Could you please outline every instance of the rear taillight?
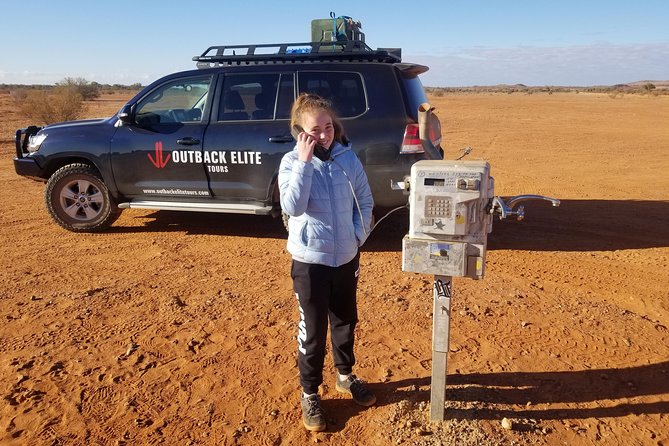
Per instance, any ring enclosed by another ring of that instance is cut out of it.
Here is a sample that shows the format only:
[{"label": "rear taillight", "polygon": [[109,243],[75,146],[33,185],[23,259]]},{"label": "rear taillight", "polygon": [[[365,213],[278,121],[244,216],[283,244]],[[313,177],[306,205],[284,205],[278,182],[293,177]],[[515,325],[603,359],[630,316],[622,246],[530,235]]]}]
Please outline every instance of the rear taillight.
[{"label": "rear taillight", "polygon": [[[404,137],[401,149],[400,154],[424,153],[425,151],[421,142],[419,132],[419,128],[418,124],[408,124],[405,129]],[[428,127],[429,137],[432,143],[435,147],[439,147],[441,142],[441,127],[439,119],[433,115]]]},{"label": "rear taillight", "polygon": [[405,129],[404,137],[400,151],[400,155],[401,154],[424,153],[424,149],[420,140],[419,133],[419,128],[418,124],[408,124]]}]

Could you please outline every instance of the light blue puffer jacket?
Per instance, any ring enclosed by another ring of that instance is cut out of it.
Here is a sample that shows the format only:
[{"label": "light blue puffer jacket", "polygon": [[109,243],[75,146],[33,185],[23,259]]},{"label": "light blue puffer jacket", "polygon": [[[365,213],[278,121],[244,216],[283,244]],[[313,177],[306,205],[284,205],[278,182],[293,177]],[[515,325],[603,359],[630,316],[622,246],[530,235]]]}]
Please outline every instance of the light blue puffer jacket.
[{"label": "light blue puffer jacket", "polygon": [[[298,160],[297,146],[283,157],[280,166],[278,177],[281,209],[290,216],[287,249],[295,260],[306,263],[320,264],[334,267],[342,265],[353,259],[371,231],[373,199],[366,175],[360,161],[350,147],[335,143],[331,148],[331,159],[324,162],[314,156],[310,163]],[[354,200],[352,189],[355,191],[362,214],[362,219]]]}]

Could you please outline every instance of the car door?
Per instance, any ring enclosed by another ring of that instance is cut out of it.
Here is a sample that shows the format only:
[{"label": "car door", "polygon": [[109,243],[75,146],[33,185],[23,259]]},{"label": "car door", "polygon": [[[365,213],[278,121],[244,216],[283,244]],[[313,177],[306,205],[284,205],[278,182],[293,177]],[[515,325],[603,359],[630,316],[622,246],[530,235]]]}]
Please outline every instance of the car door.
[{"label": "car door", "polygon": [[130,199],[140,197],[151,200],[168,200],[211,196],[201,148],[209,111],[213,75],[187,77],[169,80],[157,86],[140,99],[133,108],[134,120],[132,124],[124,124],[118,127],[111,141],[111,156],[113,173],[120,194]]},{"label": "car door", "polygon": [[289,123],[290,106],[294,100],[294,73],[260,73],[256,72],[226,74],[219,79],[216,97],[212,109],[212,118],[206,132],[203,150],[206,171],[209,176],[210,189],[214,197],[230,202],[258,204],[271,204],[271,186],[276,177],[282,156],[294,147],[294,140],[290,134]]}]

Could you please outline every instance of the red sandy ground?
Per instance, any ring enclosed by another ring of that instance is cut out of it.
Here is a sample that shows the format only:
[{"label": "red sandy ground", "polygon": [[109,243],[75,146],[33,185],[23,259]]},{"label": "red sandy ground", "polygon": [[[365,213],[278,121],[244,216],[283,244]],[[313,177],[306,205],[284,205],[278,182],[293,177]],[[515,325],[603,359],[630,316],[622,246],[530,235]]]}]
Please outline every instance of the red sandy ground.
[{"label": "red sandy ground", "polygon": [[[537,193],[561,198],[562,206],[554,209],[545,203],[527,204],[525,222],[497,221],[489,239],[488,266],[485,280],[455,279],[445,422],[429,424],[432,277],[401,272],[401,239],[408,228],[406,212],[384,220],[364,247],[359,292],[358,373],[378,395],[378,405],[362,410],[334,390],[332,361],[328,354],[323,396],[331,427],[324,433],[309,433],[301,426],[295,361],[297,309],[289,277],[289,263],[281,221],[263,217],[126,210],[110,231],[95,235],[68,233],[50,220],[43,202],[43,184],[17,176],[12,166],[14,129],[32,123],[18,115],[6,91],[0,95],[0,238],[2,245],[0,288],[0,443],[4,445],[190,445],[289,445],[318,443],[336,445],[592,445],[669,445],[669,178],[669,97],[574,94],[450,95],[430,98],[443,124],[443,146],[451,159],[466,145],[475,149],[469,158],[490,161],[498,195]],[[110,116],[130,95],[115,93],[90,103],[89,116]],[[505,417],[515,422],[512,430],[503,430],[500,421]]]}]

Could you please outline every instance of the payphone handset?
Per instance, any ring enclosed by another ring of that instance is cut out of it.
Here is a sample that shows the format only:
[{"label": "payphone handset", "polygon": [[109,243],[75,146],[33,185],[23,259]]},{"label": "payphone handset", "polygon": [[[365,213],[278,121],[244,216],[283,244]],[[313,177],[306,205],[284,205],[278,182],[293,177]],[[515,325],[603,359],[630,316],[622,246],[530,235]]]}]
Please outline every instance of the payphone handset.
[{"label": "payphone handset", "polygon": [[494,180],[490,175],[490,166],[486,161],[458,160],[427,160],[417,162],[412,166],[409,184],[409,234],[403,239],[403,271],[453,276],[465,276],[479,279],[483,277],[488,233],[492,231],[492,215],[489,208],[494,195]]}]

